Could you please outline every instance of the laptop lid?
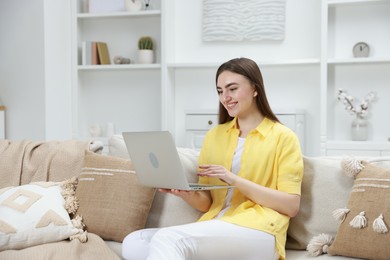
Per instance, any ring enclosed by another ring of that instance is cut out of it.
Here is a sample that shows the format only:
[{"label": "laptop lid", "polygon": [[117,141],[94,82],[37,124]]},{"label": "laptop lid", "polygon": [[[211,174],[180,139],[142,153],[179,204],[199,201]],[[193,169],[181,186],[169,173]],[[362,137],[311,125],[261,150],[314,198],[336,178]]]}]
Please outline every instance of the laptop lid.
[{"label": "laptop lid", "polygon": [[172,135],[167,131],[156,131],[152,132],[124,132],[123,137],[128,151],[136,172],[139,181],[142,185],[151,187],[171,189],[190,190],[189,185],[184,172]]}]

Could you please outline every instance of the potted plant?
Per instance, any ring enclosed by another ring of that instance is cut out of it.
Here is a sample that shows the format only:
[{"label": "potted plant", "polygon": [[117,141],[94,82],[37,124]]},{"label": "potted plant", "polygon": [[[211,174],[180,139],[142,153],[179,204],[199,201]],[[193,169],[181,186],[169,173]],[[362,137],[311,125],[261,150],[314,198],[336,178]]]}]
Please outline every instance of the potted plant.
[{"label": "potted plant", "polygon": [[143,36],[139,38],[138,45],[139,53],[138,57],[139,63],[144,64],[149,64],[153,63],[154,59],[154,55],[153,50],[154,46],[153,39],[149,36]]}]

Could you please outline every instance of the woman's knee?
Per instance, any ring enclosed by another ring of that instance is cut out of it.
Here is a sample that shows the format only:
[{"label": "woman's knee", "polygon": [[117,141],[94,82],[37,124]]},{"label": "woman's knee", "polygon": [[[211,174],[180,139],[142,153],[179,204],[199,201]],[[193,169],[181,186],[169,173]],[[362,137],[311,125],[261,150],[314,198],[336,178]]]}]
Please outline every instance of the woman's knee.
[{"label": "woman's knee", "polygon": [[138,230],[131,233],[127,235],[124,239],[122,243],[122,255],[124,259],[133,260],[137,260],[146,259],[149,250],[149,246],[151,239],[158,229],[144,229],[142,230]]}]

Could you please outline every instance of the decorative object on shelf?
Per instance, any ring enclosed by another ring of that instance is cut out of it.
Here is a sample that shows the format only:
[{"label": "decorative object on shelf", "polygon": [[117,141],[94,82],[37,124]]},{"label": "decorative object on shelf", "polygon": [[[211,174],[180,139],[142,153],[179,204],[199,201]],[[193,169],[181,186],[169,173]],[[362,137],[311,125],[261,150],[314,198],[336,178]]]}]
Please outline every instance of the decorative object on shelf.
[{"label": "decorative object on shelf", "polygon": [[139,11],[143,9],[143,1],[141,0],[125,0],[125,7],[126,11],[131,12],[135,12]]},{"label": "decorative object on shelf", "polygon": [[110,1],[104,0],[87,0],[85,6],[88,10],[89,13],[100,13],[119,12],[123,12],[125,8],[124,9],[124,4],[123,0],[108,0]]},{"label": "decorative object on shelf", "polygon": [[153,39],[149,36],[141,36],[138,42],[138,47],[139,51],[138,62],[142,64],[150,64],[154,62],[154,57],[153,47],[154,49]]},{"label": "decorative object on shelf", "polygon": [[364,42],[359,42],[355,44],[353,48],[353,56],[356,57],[368,57],[369,55],[369,51],[370,49],[368,44]]},{"label": "decorative object on shelf", "polygon": [[128,58],[127,58],[120,56],[115,56],[113,59],[114,64],[130,64],[131,62],[132,61]]},{"label": "decorative object on shelf", "polygon": [[152,0],[144,0],[145,2],[145,10],[149,9],[150,5],[150,1]]},{"label": "decorative object on shelf", "polygon": [[356,116],[351,125],[351,137],[353,141],[366,141],[368,137],[368,125],[366,117],[368,113],[367,111],[369,103],[375,101],[375,93],[372,91],[368,93],[364,99],[363,99],[358,107],[355,106],[353,97],[347,94],[347,92],[341,89],[338,90],[337,99],[345,104],[345,108],[350,114]]},{"label": "decorative object on shelf", "polygon": [[351,125],[351,139],[354,141],[366,141],[368,137],[368,123],[366,118],[361,116],[356,116]]},{"label": "decorative object on shelf", "polygon": [[242,41],[247,40],[251,41],[264,40],[283,40],[285,32],[285,12],[286,0],[243,0],[239,1],[233,0],[203,0],[202,34],[203,41]]}]

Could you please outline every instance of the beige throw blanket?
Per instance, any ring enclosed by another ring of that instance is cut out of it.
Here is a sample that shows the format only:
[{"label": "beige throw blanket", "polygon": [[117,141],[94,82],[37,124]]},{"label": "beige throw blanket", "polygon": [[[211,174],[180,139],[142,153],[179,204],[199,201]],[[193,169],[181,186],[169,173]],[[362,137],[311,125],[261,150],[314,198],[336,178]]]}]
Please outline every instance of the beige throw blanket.
[{"label": "beige throw blanket", "polygon": [[105,243],[98,235],[88,233],[88,243],[82,243],[77,239],[71,241],[67,240],[59,242],[40,245],[31,247],[21,250],[8,250],[0,252],[0,259],[5,260],[28,260],[71,260],[75,259],[96,260],[115,260],[120,259]]},{"label": "beige throw blanket", "polygon": [[[84,162],[84,156],[86,149],[95,152],[101,150],[102,146],[94,142],[72,140],[66,141],[48,141],[44,142],[36,141],[18,141],[0,140],[0,189],[5,187],[22,185],[38,181],[62,181],[79,175]],[[117,255],[111,250],[99,236],[89,233],[87,243],[82,243],[77,239],[71,241],[67,240],[55,243],[51,243],[30,247],[20,250],[7,250],[0,252],[0,259],[35,259],[39,260],[64,259],[119,259]]]},{"label": "beige throw blanket", "polygon": [[37,141],[18,141],[0,140],[0,188],[11,186],[16,186],[26,184],[37,181],[62,181],[79,174],[83,163],[84,155],[85,150],[89,150],[90,142],[73,140],[65,141],[49,141],[45,142]]}]

